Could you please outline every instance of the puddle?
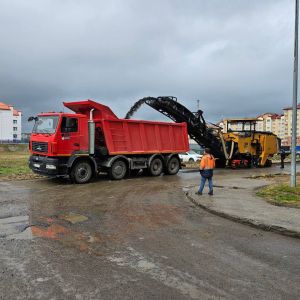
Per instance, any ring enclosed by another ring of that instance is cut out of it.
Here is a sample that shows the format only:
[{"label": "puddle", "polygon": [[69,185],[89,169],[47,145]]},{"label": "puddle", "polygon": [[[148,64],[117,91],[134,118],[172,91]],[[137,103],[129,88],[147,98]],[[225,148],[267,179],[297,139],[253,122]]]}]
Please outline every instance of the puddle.
[{"label": "puddle", "polygon": [[182,191],[186,193],[187,192],[191,189],[197,186],[198,185],[190,185],[182,187]]},{"label": "puddle", "polygon": [[[72,231],[63,224],[58,224],[59,220],[66,221],[72,224],[74,224],[88,220],[86,216],[73,213],[69,213],[64,215],[59,216],[59,219],[54,217],[48,217],[42,218],[38,220],[32,224],[29,223],[29,216],[16,216],[4,218],[0,219],[0,238],[3,238],[11,240],[24,240],[33,239],[34,237],[38,237],[52,239],[60,239],[64,235],[68,234]],[[92,242],[97,239],[91,237],[87,237],[86,240]]]},{"label": "puddle", "polygon": [[36,238],[40,238],[50,240],[54,240],[59,242],[64,246],[73,247],[82,252],[86,252],[98,256],[102,256],[104,251],[106,251],[106,242],[108,238],[97,233],[91,233],[87,231],[83,231],[73,226],[74,224],[88,220],[87,216],[71,213],[65,215],[47,217],[40,216],[32,225],[28,216],[19,216],[0,219],[0,239],[13,240],[28,240]]}]

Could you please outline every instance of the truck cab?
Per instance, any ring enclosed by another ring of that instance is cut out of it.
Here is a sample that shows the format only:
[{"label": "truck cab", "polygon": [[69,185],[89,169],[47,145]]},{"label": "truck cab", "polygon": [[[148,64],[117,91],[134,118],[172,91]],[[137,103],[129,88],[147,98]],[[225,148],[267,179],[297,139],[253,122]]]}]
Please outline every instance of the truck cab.
[{"label": "truck cab", "polygon": [[73,155],[88,154],[88,136],[86,135],[87,129],[87,119],[85,115],[79,114],[55,113],[44,113],[38,115],[31,135],[29,147],[32,154],[29,162],[30,168],[38,173],[44,173],[50,175],[63,175],[66,173],[67,163],[68,159]]}]

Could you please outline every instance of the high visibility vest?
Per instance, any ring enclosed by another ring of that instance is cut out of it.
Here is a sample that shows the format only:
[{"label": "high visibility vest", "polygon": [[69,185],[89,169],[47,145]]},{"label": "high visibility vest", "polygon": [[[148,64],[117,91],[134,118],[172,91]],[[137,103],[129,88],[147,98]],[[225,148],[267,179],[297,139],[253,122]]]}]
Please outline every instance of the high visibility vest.
[{"label": "high visibility vest", "polygon": [[209,154],[207,154],[203,156],[200,162],[200,168],[201,170],[208,169],[214,169],[215,167],[215,158],[211,155]]}]

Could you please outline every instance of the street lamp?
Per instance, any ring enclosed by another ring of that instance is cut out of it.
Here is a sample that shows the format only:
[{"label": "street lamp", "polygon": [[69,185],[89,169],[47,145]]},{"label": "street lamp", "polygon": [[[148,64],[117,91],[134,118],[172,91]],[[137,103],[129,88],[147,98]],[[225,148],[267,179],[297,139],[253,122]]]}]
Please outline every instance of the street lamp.
[{"label": "street lamp", "polygon": [[292,131],[291,152],[292,156],[291,165],[291,187],[296,187],[296,156],[297,134],[297,97],[298,75],[298,27],[299,19],[298,21],[299,9],[299,0],[295,0],[295,29],[294,52],[294,60],[293,83],[293,95],[292,118]]}]

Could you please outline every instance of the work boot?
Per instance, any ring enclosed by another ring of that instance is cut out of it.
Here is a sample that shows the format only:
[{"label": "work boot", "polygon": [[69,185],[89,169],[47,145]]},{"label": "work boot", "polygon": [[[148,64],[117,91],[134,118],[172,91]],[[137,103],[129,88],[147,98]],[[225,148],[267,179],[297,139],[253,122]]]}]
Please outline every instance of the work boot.
[{"label": "work boot", "polygon": [[213,195],[213,191],[211,191],[207,194],[211,196]]},{"label": "work boot", "polygon": [[202,192],[195,192],[196,195],[202,195]]}]

